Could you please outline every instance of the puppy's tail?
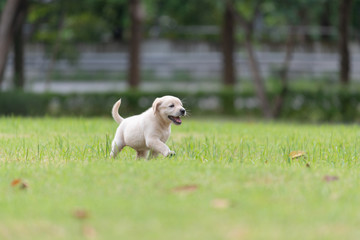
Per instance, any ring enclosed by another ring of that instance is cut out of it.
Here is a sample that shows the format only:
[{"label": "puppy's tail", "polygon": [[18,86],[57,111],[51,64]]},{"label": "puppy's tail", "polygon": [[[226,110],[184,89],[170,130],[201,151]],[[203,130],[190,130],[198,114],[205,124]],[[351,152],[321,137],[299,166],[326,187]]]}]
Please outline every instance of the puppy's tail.
[{"label": "puppy's tail", "polygon": [[115,121],[119,124],[124,120],[119,114],[118,111],[121,104],[121,99],[120,99],[113,105],[112,110],[112,116]]}]

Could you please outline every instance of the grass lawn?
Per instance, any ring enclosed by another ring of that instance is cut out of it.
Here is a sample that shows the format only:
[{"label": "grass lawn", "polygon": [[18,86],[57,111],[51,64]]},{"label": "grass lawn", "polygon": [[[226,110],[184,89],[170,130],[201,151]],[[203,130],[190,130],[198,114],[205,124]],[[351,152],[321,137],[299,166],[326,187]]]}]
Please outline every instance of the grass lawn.
[{"label": "grass lawn", "polygon": [[[0,239],[137,239],[207,239],[360,239],[360,166],[359,162],[360,128],[355,125],[304,125],[277,123],[240,122],[220,120],[197,120],[185,119],[182,126],[173,126],[168,146],[178,154],[171,158],[160,157],[149,161],[135,159],[135,152],[127,147],[115,160],[108,158],[110,144],[117,125],[112,119],[47,118],[0,118]],[[291,159],[288,154],[293,151],[305,151],[307,155]]]}]

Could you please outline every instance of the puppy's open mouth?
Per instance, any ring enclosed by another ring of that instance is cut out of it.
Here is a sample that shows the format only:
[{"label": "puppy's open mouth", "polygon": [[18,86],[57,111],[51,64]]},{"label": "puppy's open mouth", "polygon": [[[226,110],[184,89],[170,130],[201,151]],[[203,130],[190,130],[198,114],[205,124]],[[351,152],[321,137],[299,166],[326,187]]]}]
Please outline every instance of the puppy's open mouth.
[{"label": "puppy's open mouth", "polygon": [[167,117],[176,125],[180,125],[182,122],[180,118],[181,117],[169,116]]}]

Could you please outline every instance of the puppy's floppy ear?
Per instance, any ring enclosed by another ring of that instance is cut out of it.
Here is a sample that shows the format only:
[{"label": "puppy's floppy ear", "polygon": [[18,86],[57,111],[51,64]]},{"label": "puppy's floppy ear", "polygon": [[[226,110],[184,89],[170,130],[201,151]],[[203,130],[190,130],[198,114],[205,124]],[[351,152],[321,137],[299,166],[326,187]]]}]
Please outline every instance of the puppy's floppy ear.
[{"label": "puppy's floppy ear", "polygon": [[160,98],[156,98],[152,105],[153,111],[155,115],[158,110],[158,108],[161,104],[162,103]]}]

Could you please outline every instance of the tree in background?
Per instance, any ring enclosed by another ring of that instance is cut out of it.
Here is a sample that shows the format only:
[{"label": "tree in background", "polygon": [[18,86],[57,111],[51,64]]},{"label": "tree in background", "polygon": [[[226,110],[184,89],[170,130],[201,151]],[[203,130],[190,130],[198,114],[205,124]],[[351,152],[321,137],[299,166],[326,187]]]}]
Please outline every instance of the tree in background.
[{"label": "tree in background", "polygon": [[30,41],[42,43],[45,48],[45,53],[50,61],[47,67],[47,85],[51,82],[52,78],[53,68],[56,62],[61,59],[66,59],[71,63],[75,63],[80,53],[78,48],[78,44],[89,43],[100,43],[105,35],[109,30],[108,26],[101,16],[93,15],[93,9],[96,2],[90,0],[82,1],[83,5],[76,1],[68,0],[56,0],[58,1],[43,2],[41,1],[32,3],[29,10],[29,21],[32,27],[32,33],[30,37]]},{"label": "tree in background", "polygon": [[22,45],[22,28],[24,21],[26,9],[26,1],[18,0],[8,0],[5,5],[2,12],[0,26],[0,88],[2,83],[7,61],[9,51],[14,39],[16,40],[15,49],[16,54],[15,65],[15,71],[19,71],[14,74],[16,81],[19,87],[23,86],[24,78],[23,74],[22,53],[23,53],[22,46],[18,46],[20,44]]},{"label": "tree in background", "polygon": [[100,0],[94,0],[93,2],[92,12],[96,14],[100,17],[103,16],[106,23],[111,30],[115,41],[123,41],[125,37],[126,29],[129,26],[128,37],[129,48],[128,53],[128,60],[129,64],[128,71],[128,84],[131,89],[137,89],[141,81],[141,55],[140,57],[141,49],[141,44],[143,28],[143,22],[145,18],[145,13],[141,0],[114,0],[105,2]]},{"label": "tree in background", "polygon": [[[38,28],[34,37],[46,45],[50,60],[48,75],[48,83],[51,79],[52,68],[58,59],[67,59],[71,61],[75,61],[79,55],[78,49],[76,47],[77,43],[97,42],[98,43],[105,40],[110,32],[114,41],[122,42],[126,38],[125,33],[128,33],[129,53],[128,83],[131,88],[137,88],[140,82],[140,49],[142,30],[141,22],[143,21],[144,15],[140,0],[113,0],[104,2],[100,0],[88,0],[80,2],[69,0],[60,0],[47,3],[39,3],[33,6],[33,10],[31,16],[32,23]],[[129,26],[130,30],[126,31]]]},{"label": "tree in background", "polygon": [[234,55],[236,52],[236,43],[235,39],[236,31],[236,25],[233,12],[229,8],[228,6],[216,1],[208,0],[196,0],[198,1],[188,0],[179,1],[173,0],[157,0],[156,4],[152,3],[148,4],[153,11],[152,15],[156,22],[160,22],[159,18],[163,17],[168,18],[168,25],[172,25],[175,30],[177,26],[210,26],[214,25],[219,27],[221,35],[216,37],[215,42],[220,42],[222,53],[222,81],[225,87],[234,87],[236,83],[236,69]]},{"label": "tree in background", "polygon": [[340,72],[339,70],[340,81],[343,85],[347,85],[350,81],[350,57],[348,44],[349,30],[349,22],[351,10],[351,6],[352,0],[343,0],[338,4],[340,4],[339,9],[339,28],[338,26],[339,32],[339,53],[340,57],[339,66]]},{"label": "tree in background", "polygon": [[[279,73],[277,77],[279,78],[279,92],[275,97],[272,109],[272,117],[276,118],[279,117],[283,107],[285,99],[289,89],[288,85],[289,79],[289,74],[291,62],[293,58],[293,52],[296,45],[300,43],[305,44],[305,38],[309,43],[311,40],[310,35],[303,30],[307,27],[302,24],[307,21],[316,22],[315,16],[319,16],[321,6],[314,4],[313,5],[312,11],[306,11],[312,2],[311,0],[299,0],[296,2],[291,2],[284,0],[277,1],[267,1],[263,3],[262,12],[264,23],[271,26],[287,26],[286,32],[283,37],[284,52],[284,59],[282,64],[279,69]],[[304,16],[306,20],[302,19]]]},{"label": "tree in background", "polygon": [[159,23],[159,18],[166,16],[167,17],[174,21],[174,29],[178,26],[205,26],[221,22],[222,15],[221,8],[223,6],[215,1],[209,0],[199,0],[195,1],[191,0],[184,0],[180,1],[176,0],[145,0],[144,2],[148,11],[149,20],[153,25],[154,21]]},{"label": "tree in background", "polygon": [[[247,52],[255,90],[261,109],[265,118],[273,118],[279,116],[288,90],[288,75],[290,64],[292,57],[298,28],[303,28],[304,20],[299,17],[304,15],[305,9],[311,4],[313,4],[311,0],[300,0],[296,2],[280,1],[267,1],[259,0],[253,1],[251,0],[237,1],[224,0],[226,5],[231,9],[244,32],[244,39],[245,47]],[[255,40],[254,37],[255,25],[260,17],[263,19],[264,24],[267,24],[275,26],[281,25],[285,25],[289,27],[287,34],[285,46],[285,55],[283,63],[281,67],[279,76],[280,80],[280,90],[273,104],[270,103],[270,100],[267,94],[265,83],[261,75],[260,65],[255,52],[254,45]],[[313,20],[313,15],[320,9],[319,5],[313,7],[314,10],[307,14],[307,20]]]},{"label": "tree in background", "polygon": [[[326,28],[330,28],[338,25],[340,64],[340,78],[342,83],[349,83],[350,61],[350,56],[348,48],[349,27],[359,31],[360,25],[358,10],[360,6],[360,0],[345,0],[340,2],[333,0],[298,0],[294,1],[278,0],[263,1],[237,0],[222,1],[204,0],[133,0],[84,0],[80,1],[68,0],[32,0],[29,4],[29,11],[28,20],[32,27],[31,41],[44,43],[50,61],[49,68],[51,74],[51,67],[58,59],[67,59],[74,62],[79,55],[78,44],[83,43],[106,43],[111,41],[116,42],[127,40],[134,48],[129,48],[129,66],[129,85],[136,87],[140,81],[140,47],[141,31],[166,19],[170,19],[169,29],[174,29],[173,33],[161,36],[170,39],[185,40],[190,38],[188,33],[175,34],[177,27],[186,26],[218,26],[221,31],[223,38],[215,34],[211,36],[198,34],[197,39],[216,42],[222,42],[223,62],[223,81],[226,85],[233,86],[236,81],[234,60],[235,44],[235,38],[244,40],[249,59],[258,98],[262,100],[262,109],[269,117],[278,115],[272,106],[277,105],[269,103],[264,80],[261,76],[254,47],[257,42],[265,42],[257,36],[256,26],[261,23],[269,27],[289,26],[289,36],[281,36],[281,44],[286,46],[284,62],[280,70],[281,88],[286,90],[288,72],[295,40],[290,37],[296,35],[298,39],[305,39],[315,41],[319,39],[328,41],[326,34],[309,33],[306,24],[317,27],[322,26]],[[12,41],[14,47],[16,72],[14,82],[20,89],[23,84],[22,64],[21,31],[16,30],[14,17],[21,23],[20,5],[25,1],[14,0],[8,1],[0,0],[0,8],[3,7],[0,34],[0,62],[4,67]],[[235,28],[234,15],[242,30],[236,33]],[[235,12],[231,12],[228,3],[233,4]],[[147,12],[145,16],[140,3],[142,3]]]},{"label": "tree in background", "polygon": [[260,106],[265,118],[272,118],[272,113],[263,80],[260,74],[260,69],[258,61],[256,57],[253,45],[253,36],[255,24],[255,20],[256,20],[260,11],[261,3],[262,2],[258,0],[254,1],[249,0],[247,1],[238,1],[234,3],[228,0],[224,0],[227,6],[233,13],[244,30],[245,36],[245,45],[249,60],[251,72],[252,72],[257,98],[259,99]]},{"label": "tree in background", "polygon": [[25,40],[24,39],[23,26],[24,26],[27,14],[28,4],[27,0],[23,0],[20,5],[18,11],[16,18],[16,21],[14,27],[14,41],[13,39],[14,55],[13,74],[14,80],[13,78],[14,85],[16,89],[23,90],[24,88],[25,83],[24,64],[24,44]]},{"label": "tree in background", "polygon": [[236,82],[235,66],[234,61],[234,55],[236,50],[235,47],[235,33],[236,27],[234,13],[227,3],[224,8],[222,28],[222,41],[221,46],[222,44],[223,64],[223,82],[225,86],[234,86]]},{"label": "tree in background", "polygon": [[129,84],[132,89],[136,89],[139,85],[140,81],[140,52],[142,33],[142,25],[144,14],[141,4],[140,0],[129,0],[130,10],[131,28],[130,32],[129,61],[129,68],[128,72],[129,78]]}]

